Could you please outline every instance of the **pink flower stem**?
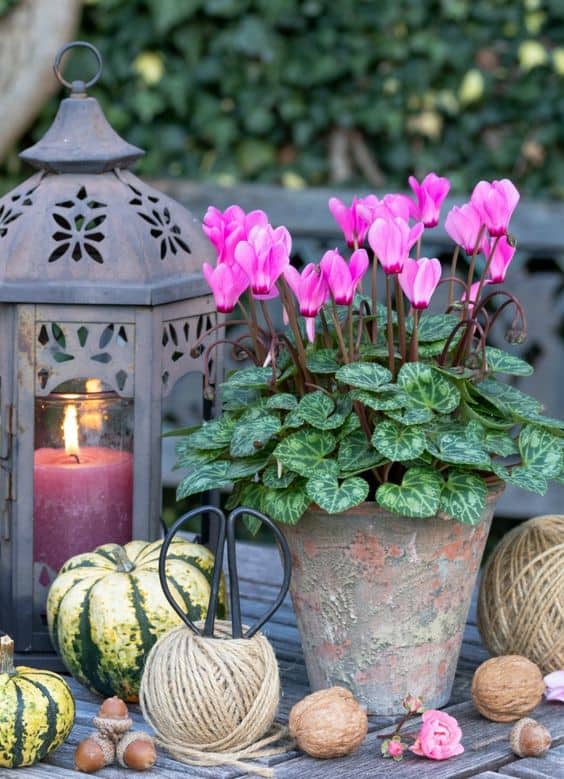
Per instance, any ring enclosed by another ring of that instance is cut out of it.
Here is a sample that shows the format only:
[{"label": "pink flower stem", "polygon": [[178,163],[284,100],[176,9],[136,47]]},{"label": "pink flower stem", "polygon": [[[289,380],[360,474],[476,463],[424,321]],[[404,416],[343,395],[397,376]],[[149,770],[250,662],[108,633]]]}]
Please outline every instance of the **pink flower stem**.
[{"label": "pink flower stem", "polygon": [[459,255],[460,250],[460,246],[457,244],[453,253],[451,264],[451,268],[449,281],[448,296],[448,309],[452,305],[454,296],[454,278],[456,277],[456,273],[457,263]]},{"label": "pink flower stem", "polygon": [[470,291],[474,274],[477,255],[485,229],[485,225],[482,225],[479,232],[473,252],[471,256],[468,272],[466,286],[466,297],[461,318],[463,320],[467,318],[468,314],[468,310],[470,303]]},{"label": "pink flower stem", "polygon": [[420,236],[417,241],[416,248],[416,259],[419,260],[421,255],[421,236]]},{"label": "pink flower stem", "polygon": [[353,322],[353,308],[352,303],[349,308],[347,320],[348,330],[349,352],[350,361],[354,361],[355,357],[354,341]]},{"label": "pink flower stem", "polygon": [[[477,314],[480,297],[484,284],[486,276],[493,258],[497,245],[499,241],[499,237],[495,237],[494,243],[486,261],[484,269],[481,275],[479,283],[473,303],[472,314],[472,320],[474,320]],[[460,359],[462,363],[466,362],[470,353],[472,343],[476,329],[474,323],[467,328],[460,347]],[[466,293],[465,310],[469,308],[470,288],[469,286]],[[473,255],[473,261],[475,261],[475,255]]]},{"label": "pink flower stem", "polygon": [[480,298],[481,294],[486,278],[488,272],[496,250],[498,244],[501,236],[496,236],[492,248],[487,258],[486,263],[484,269],[480,278],[479,284],[476,295],[476,299],[475,304],[477,304]]},{"label": "pink flower stem", "polygon": [[331,312],[336,334],[344,363],[350,362],[343,335],[343,332],[338,319],[338,314],[333,294],[331,296],[332,309]]},{"label": "pink flower stem", "polygon": [[320,314],[320,318],[322,326],[324,342],[326,348],[331,348],[333,344],[329,331],[327,320],[324,309],[321,309]]},{"label": "pink flower stem", "polygon": [[394,274],[395,282],[396,303],[398,318],[399,344],[399,348],[402,360],[405,362],[407,357],[406,340],[406,332],[405,317],[403,293],[399,281],[398,274]]},{"label": "pink flower stem", "polygon": [[395,373],[395,350],[392,315],[393,312],[392,305],[391,282],[389,274],[386,274],[386,292],[387,314],[387,330],[388,352],[389,369],[393,375]]},{"label": "pink flower stem", "polygon": [[410,345],[409,361],[416,362],[418,359],[418,334],[419,326],[420,310],[413,310],[413,327],[411,340]]},{"label": "pink flower stem", "polygon": [[[403,716],[396,726],[394,732],[390,734],[386,734],[378,735],[378,738],[385,739],[392,738],[400,734],[401,729],[409,719],[419,714],[410,711],[403,715]],[[416,736],[408,734],[403,737],[406,738],[411,738],[416,740]]]},{"label": "pink flower stem", "polygon": [[293,300],[289,292],[288,286],[282,275],[278,280],[277,285],[282,297],[283,304],[288,315],[290,326],[294,335],[297,354],[299,359],[298,372],[301,394],[305,394],[304,381],[312,381],[312,378],[307,368],[307,360],[302,338],[297,319]]},{"label": "pink flower stem", "polygon": [[372,314],[373,318],[372,323],[372,343],[376,345],[377,339],[377,288],[377,260],[376,255],[374,255],[372,264],[371,275],[372,283],[371,287],[372,299]]}]

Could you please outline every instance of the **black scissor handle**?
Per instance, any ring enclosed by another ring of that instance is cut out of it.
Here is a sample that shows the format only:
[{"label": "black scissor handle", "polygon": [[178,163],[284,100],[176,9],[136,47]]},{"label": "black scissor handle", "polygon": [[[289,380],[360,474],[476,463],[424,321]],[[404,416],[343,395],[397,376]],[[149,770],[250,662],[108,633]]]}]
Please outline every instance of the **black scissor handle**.
[{"label": "black scissor handle", "polygon": [[162,589],[170,605],[186,625],[197,635],[201,635],[202,631],[194,624],[178,604],[172,594],[168,585],[166,574],[166,559],[169,547],[174,537],[187,521],[201,514],[208,513],[214,514],[219,519],[219,531],[210,596],[206,621],[206,627],[212,611],[212,635],[215,618],[217,599],[221,578],[221,573],[223,562],[223,552],[225,541],[225,530],[226,522],[224,513],[215,506],[208,505],[193,509],[181,516],[172,526],[165,535],[159,557],[159,578]]},{"label": "black scissor handle", "polygon": [[[288,591],[291,577],[291,555],[286,539],[276,524],[268,517],[255,509],[243,507],[238,507],[229,514],[227,521],[227,538],[231,617],[233,638],[250,638],[268,621],[281,605]],[[243,633],[242,628],[238,574],[236,557],[235,526],[237,519],[244,514],[254,516],[271,529],[282,553],[284,577],[277,597],[269,609]]]}]

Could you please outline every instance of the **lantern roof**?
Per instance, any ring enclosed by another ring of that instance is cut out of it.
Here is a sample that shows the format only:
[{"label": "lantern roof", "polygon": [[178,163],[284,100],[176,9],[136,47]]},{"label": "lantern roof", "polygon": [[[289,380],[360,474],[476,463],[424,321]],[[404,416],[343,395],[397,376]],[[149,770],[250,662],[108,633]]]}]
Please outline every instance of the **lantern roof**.
[{"label": "lantern roof", "polygon": [[[56,58],[54,68],[58,79],[71,89],[71,96],[62,101],[53,123],[41,140],[20,154],[22,158],[40,171],[0,200],[0,301],[129,305],[156,305],[210,294],[201,274],[203,261],[213,261],[213,250],[198,221],[182,205],[140,180],[127,168],[145,152],[121,138],[109,124],[97,100],[85,91],[98,80],[101,72],[101,54],[90,44],[75,42],[62,48]],[[70,84],[63,79],[59,67],[62,56],[72,46],[87,46],[98,59],[98,72],[89,82],[75,81]]]}]

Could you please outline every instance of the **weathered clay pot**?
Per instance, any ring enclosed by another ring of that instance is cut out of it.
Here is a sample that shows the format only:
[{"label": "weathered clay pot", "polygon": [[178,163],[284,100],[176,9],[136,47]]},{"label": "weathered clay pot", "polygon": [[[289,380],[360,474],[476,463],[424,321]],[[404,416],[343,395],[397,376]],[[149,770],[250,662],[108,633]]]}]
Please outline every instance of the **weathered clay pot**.
[{"label": "weathered clay pot", "polygon": [[491,491],[481,523],[474,527],[438,518],[414,519],[393,515],[367,502],[338,517],[313,506],[295,526],[281,526],[291,548],[293,569],[290,589],[301,637],[309,680],[313,691],[338,684],[349,688],[370,713],[389,715],[402,713],[401,701],[409,693],[421,697],[429,709],[445,705],[449,699],[475,580],[486,542],[496,500],[502,492],[500,487]]}]

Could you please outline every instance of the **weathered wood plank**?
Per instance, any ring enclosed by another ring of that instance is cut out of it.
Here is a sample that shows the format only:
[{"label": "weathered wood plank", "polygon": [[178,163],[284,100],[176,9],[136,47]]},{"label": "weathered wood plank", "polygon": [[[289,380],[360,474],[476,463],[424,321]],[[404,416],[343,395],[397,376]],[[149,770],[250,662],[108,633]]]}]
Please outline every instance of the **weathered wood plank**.
[{"label": "weathered wood plank", "polygon": [[564,747],[552,748],[544,757],[530,758],[525,758],[517,761],[500,769],[500,775],[505,776],[518,777],[518,779],[564,779]]}]

